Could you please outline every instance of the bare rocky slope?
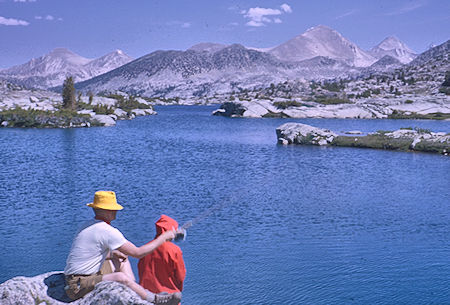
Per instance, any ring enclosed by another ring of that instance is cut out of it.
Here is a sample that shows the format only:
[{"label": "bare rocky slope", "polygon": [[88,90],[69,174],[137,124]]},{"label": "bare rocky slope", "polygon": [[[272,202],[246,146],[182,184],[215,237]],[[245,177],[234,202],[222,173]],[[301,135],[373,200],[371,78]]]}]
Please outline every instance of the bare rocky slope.
[{"label": "bare rocky slope", "polygon": [[265,84],[276,83],[292,79],[302,78],[306,79],[338,77],[358,70],[341,61],[323,57],[317,57],[297,63],[282,61],[270,54],[248,49],[240,45],[235,44],[215,51],[157,51],[145,56],[107,73],[86,81],[76,84],[76,88],[83,91],[106,92],[118,90],[132,94],[137,94],[145,96],[185,97],[190,96],[211,96],[218,94],[228,93],[239,88],[254,88]]},{"label": "bare rocky slope", "polygon": [[30,88],[47,89],[51,87],[60,86],[67,76],[71,76],[77,81],[85,80],[107,72],[131,61],[133,59],[120,50],[117,50],[96,59],[87,59],[64,48],[57,48],[49,53],[38,58],[35,58],[24,64],[16,66],[0,71],[0,77],[22,86]]}]

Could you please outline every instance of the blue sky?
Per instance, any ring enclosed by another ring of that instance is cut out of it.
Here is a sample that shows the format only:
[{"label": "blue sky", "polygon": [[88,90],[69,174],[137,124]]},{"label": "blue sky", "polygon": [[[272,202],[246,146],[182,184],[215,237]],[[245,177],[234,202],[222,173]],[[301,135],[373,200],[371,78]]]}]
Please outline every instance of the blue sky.
[{"label": "blue sky", "polygon": [[118,48],[136,58],[160,49],[172,49],[183,50],[199,42],[238,43],[248,46],[262,48],[276,46],[302,33],[310,27],[321,24],[331,27],[364,49],[369,49],[388,36],[395,35],[416,52],[423,52],[432,44],[441,44],[450,38],[450,0],[300,0],[262,1],[190,0],[14,0],[0,0],[0,69],[24,63],[34,57],[39,57],[57,47],[64,47],[87,58],[97,58]]}]

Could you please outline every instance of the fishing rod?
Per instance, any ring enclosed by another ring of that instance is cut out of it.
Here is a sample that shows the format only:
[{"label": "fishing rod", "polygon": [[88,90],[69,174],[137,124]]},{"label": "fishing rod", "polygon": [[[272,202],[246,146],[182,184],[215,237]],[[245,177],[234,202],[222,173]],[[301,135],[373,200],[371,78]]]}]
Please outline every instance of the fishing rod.
[{"label": "fishing rod", "polygon": [[232,204],[236,202],[236,200],[224,200],[213,205],[207,209],[205,210],[199,215],[191,220],[190,220],[186,222],[180,227],[178,229],[175,237],[175,241],[185,240],[186,238],[187,233],[187,229],[210,216],[212,214],[216,211],[223,209],[226,205]]}]

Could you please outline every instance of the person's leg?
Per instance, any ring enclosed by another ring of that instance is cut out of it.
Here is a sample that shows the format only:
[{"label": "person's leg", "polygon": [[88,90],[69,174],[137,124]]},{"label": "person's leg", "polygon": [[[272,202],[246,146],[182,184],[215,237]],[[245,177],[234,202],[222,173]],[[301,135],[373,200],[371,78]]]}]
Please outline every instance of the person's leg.
[{"label": "person's leg", "polygon": [[[143,299],[157,305],[161,304],[170,305],[178,304],[181,300],[181,293],[177,292],[178,293],[162,294],[156,294],[144,288],[134,281],[134,275],[132,279],[128,275],[123,272],[115,272],[103,275],[102,281],[115,281],[123,284],[127,286],[134,291]],[[131,265],[130,268],[131,271]]]},{"label": "person's leg", "polygon": [[147,299],[147,294],[148,294],[147,290],[134,281],[135,280],[129,277],[129,276],[122,272],[114,272],[112,273],[103,275],[102,281],[115,281],[123,284],[127,286],[137,293],[142,299]]},{"label": "person's leg", "polygon": [[136,279],[132,270],[132,268],[129,259],[127,259],[124,261],[120,261],[119,259],[115,258],[114,258],[110,260],[113,267],[113,272],[122,272],[124,273],[130,278],[134,281],[136,281]]}]

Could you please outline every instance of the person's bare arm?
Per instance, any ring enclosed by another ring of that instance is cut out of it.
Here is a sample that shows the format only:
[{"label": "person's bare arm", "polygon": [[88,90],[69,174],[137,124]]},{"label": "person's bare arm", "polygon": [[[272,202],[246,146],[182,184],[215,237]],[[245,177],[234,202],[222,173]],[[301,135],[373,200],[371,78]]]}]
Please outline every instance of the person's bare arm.
[{"label": "person's bare arm", "polygon": [[128,256],[128,255],[125,254],[118,250],[113,250],[111,254],[111,258],[115,258],[117,259],[121,262],[123,262],[127,260]]},{"label": "person's bare arm", "polygon": [[136,247],[134,244],[128,241],[120,247],[116,249],[125,254],[139,259],[150,253],[162,244],[167,241],[172,240],[175,236],[175,231],[166,231],[157,238],[152,241],[151,242],[140,247]]}]

